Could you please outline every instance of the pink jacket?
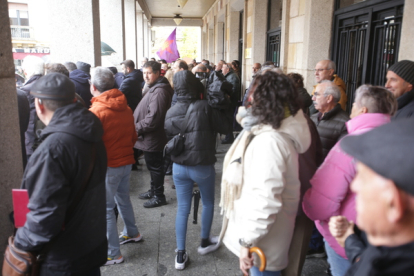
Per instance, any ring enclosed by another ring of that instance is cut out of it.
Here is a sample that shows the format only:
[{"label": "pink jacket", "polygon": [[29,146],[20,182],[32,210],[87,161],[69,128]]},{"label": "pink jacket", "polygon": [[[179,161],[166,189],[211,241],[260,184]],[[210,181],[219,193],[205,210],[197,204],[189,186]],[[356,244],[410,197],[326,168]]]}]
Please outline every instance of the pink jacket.
[{"label": "pink jacket", "polygon": [[[341,256],[346,259],[345,250],[336,241],[329,231],[328,223],[331,216],[342,215],[355,222],[356,217],[355,200],[355,195],[350,189],[350,185],[356,173],[355,165],[351,157],[344,153],[340,148],[338,141],[328,154],[323,163],[318,169],[313,177],[310,181],[312,186],[304,195],[302,206],[304,211],[309,218],[314,221],[319,231],[332,248]],[[385,114],[373,113],[366,113],[358,116],[350,120],[346,124],[349,135],[359,135],[372,129],[390,122],[390,116]]]}]

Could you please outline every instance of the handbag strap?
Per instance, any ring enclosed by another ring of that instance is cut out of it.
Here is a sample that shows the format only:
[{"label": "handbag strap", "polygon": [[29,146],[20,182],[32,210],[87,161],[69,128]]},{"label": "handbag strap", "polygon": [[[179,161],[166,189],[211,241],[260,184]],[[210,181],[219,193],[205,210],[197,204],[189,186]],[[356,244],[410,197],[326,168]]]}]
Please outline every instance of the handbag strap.
[{"label": "handbag strap", "polygon": [[[68,225],[68,224],[72,218],[77,207],[80,201],[84,195],[85,191],[92,176],[92,173],[95,166],[96,160],[96,145],[94,142],[92,145],[92,159],[88,167],[87,174],[85,178],[82,183],[80,188],[73,200],[71,204],[68,208],[66,212],[64,223],[64,226]],[[40,252],[39,254],[40,258],[38,258],[39,261],[43,260],[46,254],[51,248],[61,235],[64,230],[62,230],[62,231],[50,240]]]},{"label": "handbag strap", "polygon": [[180,133],[182,135],[184,135],[185,131],[186,131],[188,122],[189,120],[190,114],[193,108],[194,104],[194,102],[191,102],[187,110],[185,118],[181,126]]}]

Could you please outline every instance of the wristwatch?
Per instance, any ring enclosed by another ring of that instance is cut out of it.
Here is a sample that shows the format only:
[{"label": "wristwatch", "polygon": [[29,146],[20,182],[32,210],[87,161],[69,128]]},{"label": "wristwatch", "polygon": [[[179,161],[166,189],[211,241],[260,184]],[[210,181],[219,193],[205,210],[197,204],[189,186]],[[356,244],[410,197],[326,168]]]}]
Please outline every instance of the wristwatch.
[{"label": "wristwatch", "polygon": [[244,239],[240,238],[242,239],[239,239],[239,244],[244,247],[249,248],[250,248],[252,247],[252,243],[245,242]]}]

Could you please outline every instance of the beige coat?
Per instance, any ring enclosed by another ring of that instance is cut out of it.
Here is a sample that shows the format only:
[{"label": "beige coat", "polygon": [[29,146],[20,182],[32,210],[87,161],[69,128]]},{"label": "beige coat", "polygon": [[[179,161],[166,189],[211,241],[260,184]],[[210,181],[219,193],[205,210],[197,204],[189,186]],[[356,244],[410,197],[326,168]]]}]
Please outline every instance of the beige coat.
[{"label": "beige coat", "polygon": [[[247,148],[245,153],[243,175],[243,184],[240,196],[234,203],[234,208],[225,224],[227,228],[224,232],[223,242],[232,252],[238,256],[240,250],[239,239],[243,238],[246,242],[251,242],[263,250],[267,258],[266,270],[277,271],[284,269],[288,263],[288,252],[294,228],[300,194],[300,184],[298,176],[298,154],[306,151],[310,145],[310,134],[308,124],[303,114],[300,110],[295,117],[291,116],[283,120],[281,127],[277,131],[269,125],[257,125],[252,128],[252,133],[256,135]],[[259,262],[255,259],[255,265],[259,266]]]}]

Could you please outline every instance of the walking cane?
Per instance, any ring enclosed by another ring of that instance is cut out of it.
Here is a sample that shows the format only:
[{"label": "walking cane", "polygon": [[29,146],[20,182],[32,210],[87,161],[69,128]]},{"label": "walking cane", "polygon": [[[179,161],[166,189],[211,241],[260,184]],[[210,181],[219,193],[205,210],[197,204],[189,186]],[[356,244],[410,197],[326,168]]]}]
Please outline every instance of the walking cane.
[{"label": "walking cane", "polygon": [[194,207],[193,220],[193,224],[197,224],[198,209],[199,205],[200,197],[201,197],[200,195],[200,191],[198,190],[194,190],[193,194],[194,200]]}]

